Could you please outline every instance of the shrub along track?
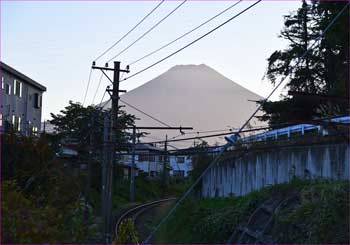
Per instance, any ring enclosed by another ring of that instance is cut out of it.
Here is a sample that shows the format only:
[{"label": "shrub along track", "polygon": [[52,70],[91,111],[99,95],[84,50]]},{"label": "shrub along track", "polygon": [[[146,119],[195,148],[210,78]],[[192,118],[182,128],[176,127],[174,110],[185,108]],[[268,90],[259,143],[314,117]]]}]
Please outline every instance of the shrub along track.
[{"label": "shrub along track", "polygon": [[141,241],[147,237],[148,235],[147,231],[148,231],[145,226],[143,219],[145,216],[146,218],[149,213],[151,216],[155,216],[155,214],[151,212],[156,208],[162,208],[167,204],[168,204],[172,202],[177,199],[173,197],[174,198],[171,198],[163,199],[143,204],[129,209],[122,214],[121,214],[117,220],[115,227],[115,236],[117,239],[120,225],[126,220],[131,218],[134,222],[138,232],[140,236]]}]

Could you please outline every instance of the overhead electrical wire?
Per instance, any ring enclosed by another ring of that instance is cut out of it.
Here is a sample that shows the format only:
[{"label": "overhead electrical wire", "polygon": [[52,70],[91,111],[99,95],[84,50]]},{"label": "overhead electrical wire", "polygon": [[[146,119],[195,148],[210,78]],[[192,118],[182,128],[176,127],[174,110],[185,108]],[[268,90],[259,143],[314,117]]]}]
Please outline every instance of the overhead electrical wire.
[{"label": "overhead electrical wire", "polygon": [[[177,150],[167,150],[168,154],[173,155],[186,155],[197,154],[201,153],[206,154],[210,153],[217,154],[219,153],[219,149],[224,146],[223,145],[211,146],[199,147],[193,146],[189,148],[188,147],[184,148],[179,148],[172,145],[168,144],[168,146],[170,146],[174,148],[178,148]],[[255,149],[259,149],[259,147],[264,147],[264,148],[271,143],[273,143],[273,145],[269,147],[276,150],[276,147],[288,147],[288,145],[278,145],[276,144],[290,142],[290,139],[277,139],[272,141],[274,142],[259,141],[255,143],[259,143],[254,146]],[[251,147],[252,142],[241,142],[239,143],[242,147],[244,145],[248,146],[250,145]],[[153,156],[165,154],[167,153],[158,152],[155,152],[153,153],[149,153],[146,155],[155,155]],[[296,140],[301,139],[301,138],[305,139],[305,137],[304,137],[300,135],[298,136],[294,136],[293,139]],[[337,136],[341,135],[338,133],[334,133],[336,134],[331,134],[328,136]],[[236,149],[232,151],[240,151],[245,149]],[[124,145],[130,146],[133,145],[129,143]],[[149,142],[141,142],[145,144],[149,144]],[[306,139],[310,139],[307,135]],[[296,143],[292,141],[292,145]],[[312,144],[318,144],[314,142],[313,142]],[[214,149],[211,152],[210,149]],[[130,154],[124,154],[127,155],[132,155]]]},{"label": "overhead electrical wire", "polygon": [[130,66],[137,63],[142,60],[156,53],[174,43],[181,39],[205,25],[223,14],[237,5],[241,2],[243,1],[241,0],[239,0],[239,1],[228,7],[220,12],[214,16],[210,18],[196,27],[185,33],[172,41],[153,51],[134,61],[128,64]]},{"label": "overhead electrical wire", "polygon": [[[120,98],[119,99],[120,101],[128,106],[141,113],[152,119],[161,124],[167,127],[171,127],[170,125],[164,122],[159,119],[158,119],[142,110],[134,106]],[[106,93],[106,89],[101,100],[100,105],[102,104],[104,97]],[[103,106],[104,106],[111,100],[106,101]]]},{"label": "overhead electrical wire", "polygon": [[122,80],[123,81],[127,80],[137,75],[138,75],[160,63],[164,61],[192,45],[202,39],[215,31],[225,25],[253,7],[257,4],[263,0],[258,0],[258,1],[249,6],[224,22],[208,32],[191,42],[179,49],[165,57],[160,60],[133,74],[127,77]]},{"label": "overhead electrical wire", "polygon": [[87,87],[86,88],[84,97],[82,105],[84,105],[86,100],[87,95],[91,80],[92,70],[92,68],[90,68],[89,77],[88,78]]},{"label": "overhead electrical wire", "polygon": [[[272,95],[285,80],[291,73],[301,62],[315,46],[340,16],[345,10],[345,9],[349,7],[350,2],[348,2],[338,13],[319,36],[315,40],[313,44],[305,50],[305,51],[302,55],[298,57],[297,61],[293,67],[289,69],[287,73],[281,80],[274,88],[271,92],[262,102],[259,106],[248,119],[240,128],[235,134],[236,136],[240,134],[250,121]],[[223,146],[218,154],[214,159],[208,166],[185,192],[175,204],[167,214],[158,224],[153,230],[143,243],[149,243],[155,233],[160,227],[170,216],[177,208],[187,196],[191,193],[194,188],[208,171],[216,164],[217,164],[224,152],[230,147],[236,143],[234,142],[229,142]]]},{"label": "overhead electrical wire", "polygon": [[[101,75],[99,79],[98,85],[95,91],[94,97],[93,98],[91,104],[94,104],[95,99],[98,92],[100,86],[103,79],[103,73],[101,73]],[[121,75],[121,79],[123,78],[124,74],[123,72]],[[102,101],[101,102],[102,104]]]},{"label": "overhead electrical wire", "polygon": [[[202,153],[205,154],[211,153],[218,154],[220,148],[224,146],[223,145],[211,146],[200,147],[192,146],[193,147],[180,148],[176,147],[171,144],[167,144],[168,146],[172,146],[174,148],[179,148],[176,150],[168,150],[167,152],[171,154],[172,154],[173,151],[173,154],[180,155],[179,153],[181,152],[181,154],[186,155]],[[273,144],[270,148],[276,149],[276,147],[288,147],[288,145],[284,144],[280,145],[280,143],[290,143],[295,144],[295,140],[304,139],[305,139],[305,137],[298,135],[299,136],[294,136],[292,141],[289,139],[276,139],[271,142],[264,141],[252,142],[240,142],[239,145],[241,146],[245,145],[250,147],[252,143],[257,144],[253,147],[256,149],[259,149],[259,147],[265,147],[268,145]],[[163,153],[159,152],[155,152],[148,155],[160,155]],[[337,136],[342,135],[337,132],[333,134],[328,135],[331,136]],[[236,150],[232,150],[232,152],[239,151],[244,149],[234,149]],[[148,142],[141,142],[145,144],[151,144]],[[310,136],[306,136],[306,140],[307,139],[310,139]],[[314,142],[313,142],[312,144],[318,144]],[[214,151],[210,151],[211,148]]]},{"label": "overhead electrical wire", "polygon": [[107,91],[105,90],[103,94],[102,98],[99,105],[100,105],[102,109],[111,99],[110,97],[110,99],[106,101],[104,105],[102,105],[104,97]]},{"label": "overhead electrical wire", "polygon": [[[237,133],[235,132],[229,132],[227,133],[223,133],[207,135],[191,137],[178,139],[171,139],[167,140],[167,142],[171,142],[184,141],[197,139],[210,138],[221,136],[231,135]],[[263,130],[270,129],[270,127],[268,126],[266,127],[260,127],[249,129],[240,132],[250,132]],[[166,141],[156,141],[154,142],[148,142],[151,143],[163,143]]]},{"label": "overhead electrical wire", "polygon": [[230,131],[232,134],[232,132],[234,129],[235,128],[231,128],[229,129],[213,130],[204,131],[190,132],[185,132],[178,135],[172,137],[171,139],[173,139],[177,138],[181,136],[195,134],[199,134],[197,135],[204,133],[222,132]]},{"label": "overhead electrical wire", "polygon": [[[163,4],[165,0],[163,0],[158,4],[142,19],[132,28],[118,40],[111,46],[107,49],[101,54],[94,59],[94,61],[96,61],[106,54],[109,51],[113,48],[119,43],[126,37],[134,30],[144,21],[158,8],[159,8],[161,4]],[[83,101],[83,106],[85,103],[86,99],[90,84],[91,80],[92,68],[90,68],[89,78],[87,83],[87,87],[85,93]],[[95,92],[94,98],[95,98],[97,92]],[[100,78],[100,82],[101,80],[103,78]],[[92,100],[94,101],[94,99]]]},{"label": "overhead electrical wire", "polygon": [[152,116],[138,108],[125,101],[121,99],[118,99],[122,102],[135,110],[145,115],[161,124],[167,127],[171,127],[170,125]]},{"label": "overhead electrical wire", "polygon": [[94,101],[98,92],[100,85],[103,79],[103,73],[101,73],[101,75],[99,79],[98,85],[95,91],[95,93],[92,100],[91,104],[94,104]]},{"label": "overhead electrical wire", "polygon": [[145,16],[132,28],[118,40],[112,45],[108,48],[101,54],[94,59],[94,61],[96,61],[106,54],[109,51],[113,48],[125,38],[133,31],[142,23],[157,9],[163,4],[165,0],[163,0],[158,4]]},{"label": "overhead electrical wire", "polygon": [[107,61],[107,63],[108,63],[126,51],[130,48],[135,44],[149,33],[154,29],[160,24],[164,21],[177,10],[188,0],[185,0],[182,2],[175,8],[159,21],[149,29],[145,32],[142,35],[129,45],[117,54]]}]

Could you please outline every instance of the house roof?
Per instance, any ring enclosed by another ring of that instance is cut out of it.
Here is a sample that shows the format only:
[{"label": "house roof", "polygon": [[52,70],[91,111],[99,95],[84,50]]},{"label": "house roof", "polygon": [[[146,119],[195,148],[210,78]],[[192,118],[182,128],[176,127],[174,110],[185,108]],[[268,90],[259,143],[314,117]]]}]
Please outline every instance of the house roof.
[{"label": "house roof", "polygon": [[1,61],[0,62],[0,70],[3,70],[9,73],[10,73],[16,77],[17,77],[27,83],[33,86],[41,91],[46,91],[46,87],[40,84],[22,73],[13,68]]},{"label": "house roof", "polygon": [[136,143],[135,150],[142,150],[157,151],[163,151],[163,149],[158,148],[150,144],[144,143],[138,143],[137,145]]}]

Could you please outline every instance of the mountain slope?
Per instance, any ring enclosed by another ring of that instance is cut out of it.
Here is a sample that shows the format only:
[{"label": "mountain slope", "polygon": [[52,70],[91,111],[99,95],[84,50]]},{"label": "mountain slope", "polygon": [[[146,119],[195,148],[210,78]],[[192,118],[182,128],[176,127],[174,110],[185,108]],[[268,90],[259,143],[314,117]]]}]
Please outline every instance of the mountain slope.
[{"label": "mountain slope", "polygon": [[[143,85],[121,96],[121,99],[172,126],[193,126],[194,132],[221,129],[228,129],[228,127],[239,127],[256,108],[256,104],[247,100],[257,100],[262,99],[260,96],[246,89],[225,77],[206,65],[178,65]],[[135,115],[142,120],[137,121],[137,126],[163,126],[150,118],[138,112],[126,105],[127,112]],[[151,136],[158,138],[164,139],[166,133],[170,138],[180,133],[177,131],[152,131]],[[209,143],[222,142],[222,138],[215,138],[213,139],[206,139]],[[178,146],[185,145],[184,143],[177,143]],[[195,134],[185,136],[195,136]],[[153,141],[148,138],[147,141]],[[252,126],[257,125],[253,123]]]}]

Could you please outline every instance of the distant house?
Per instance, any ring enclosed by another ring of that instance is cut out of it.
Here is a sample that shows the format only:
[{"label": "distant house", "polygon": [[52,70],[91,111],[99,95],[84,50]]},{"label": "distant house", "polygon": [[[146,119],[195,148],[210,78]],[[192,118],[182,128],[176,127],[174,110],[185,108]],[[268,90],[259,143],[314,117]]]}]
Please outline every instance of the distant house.
[{"label": "distant house", "polygon": [[191,148],[188,149],[178,150],[170,155],[169,157],[170,173],[169,171],[170,176],[179,177],[183,178],[184,177],[188,177],[188,175],[192,170],[193,169],[192,162],[192,154],[190,154]]},{"label": "distant house", "polygon": [[169,159],[170,169],[170,175],[176,177],[188,177],[190,172],[193,170],[193,158],[199,155],[204,154],[212,157],[216,155],[220,152],[220,146],[213,146],[211,147],[207,147],[203,148],[193,147],[182,149],[177,150],[170,153]]},{"label": "distant house", "polygon": [[[136,168],[135,175],[138,175],[139,172],[148,173],[149,176],[156,176],[160,174],[163,170],[164,158],[164,153],[163,149],[158,148],[150,144],[144,143],[138,143],[135,147],[135,162]],[[120,161],[121,164],[124,168],[124,176],[130,176],[130,170],[132,162],[132,152],[124,152],[121,154]]]},{"label": "distant house", "polygon": [[[178,177],[182,178],[187,177],[193,168],[192,163],[192,158],[195,148],[190,148],[178,150],[174,152],[168,153],[166,157],[164,150],[147,143],[137,143],[135,149],[135,177],[140,173],[146,173],[150,176],[156,176],[160,174],[163,170],[165,158],[167,157],[167,171],[170,176]],[[128,152],[122,152],[119,159],[120,159],[119,163],[123,166],[124,170],[124,175],[126,178],[130,175],[130,171],[132,160],[132,152],[130,151]]]},{"label": "distant house", "polygon": [[13,127],[14,130],[23,134],[24,135],[35,135],[40,131],[42,114],[42,94],[46,91],[46,87],[42,85],[16,70],[2,62],[0,62],[1,88],[1,95],[0,122],[1,132],[6,131],[9,127]]}]

